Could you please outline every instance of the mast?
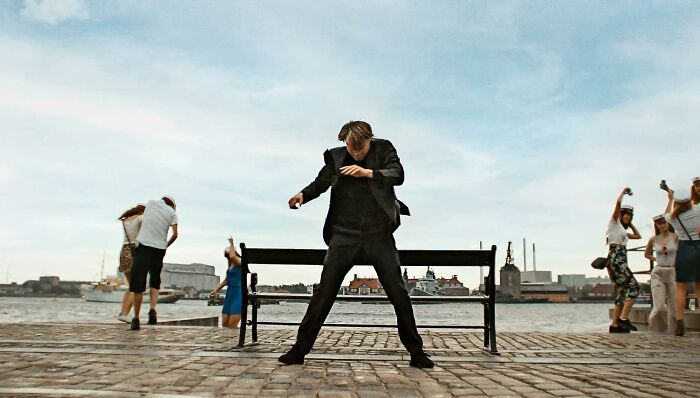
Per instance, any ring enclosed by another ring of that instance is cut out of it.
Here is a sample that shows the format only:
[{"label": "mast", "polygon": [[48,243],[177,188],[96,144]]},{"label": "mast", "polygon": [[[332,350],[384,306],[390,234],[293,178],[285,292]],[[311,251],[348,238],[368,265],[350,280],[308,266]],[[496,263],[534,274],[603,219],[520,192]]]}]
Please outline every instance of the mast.
[{"label": "mast", "polygon": [[523,256],[524,268],[524,272],[527,272],[527,262],[526,255],[527,251],[526,246],[526,240],[527,239],[523,238]]}]

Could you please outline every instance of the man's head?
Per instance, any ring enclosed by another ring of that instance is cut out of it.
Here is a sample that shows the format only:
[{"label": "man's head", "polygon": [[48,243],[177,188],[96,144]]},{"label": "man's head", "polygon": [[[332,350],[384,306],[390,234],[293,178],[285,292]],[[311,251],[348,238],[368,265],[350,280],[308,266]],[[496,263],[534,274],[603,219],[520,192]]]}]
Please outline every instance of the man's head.
[{"label": "man's head", "polygon": [[176,205],[174,200],[172,197],[168,196],[166,196],[162,197],[162,199],[166,204],[175,210],[176,209]]},{"label": "man's head", "polygon": [[370,125],[363,121],[352,121],[345,124],[341,129],[338,135],[338,140],[345,142],[348,152],[355,160],[360,161],[366,157],[370,147],[370,141],[373,136],[372,130]]}]

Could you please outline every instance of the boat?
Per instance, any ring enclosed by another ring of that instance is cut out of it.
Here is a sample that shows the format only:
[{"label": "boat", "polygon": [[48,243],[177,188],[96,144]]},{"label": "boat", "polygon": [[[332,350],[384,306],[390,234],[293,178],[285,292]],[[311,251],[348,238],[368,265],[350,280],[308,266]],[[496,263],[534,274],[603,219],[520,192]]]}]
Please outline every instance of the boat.
[{"label": "boat", "polygon": [[[124,297],[124,293],[128,291],[128,287],[117,280],[113,279],[105,279],[89,284],[82,284],[80,289],[82,297],[85,301],[92,302],[98,302],[121,303]],[[183,297],[182,293],[176,290],[167,288],[159,289],[159,294],[157,303],[175,303]],[[143,303],[150,303],[150,295],[146,292],[143,296]]]},{"label": "boat", "polygon": [[409,294],[411,296],[445,296],[444,288],[443,290],[438,283],[433,270],[431,270],[429,266],[424,277],[417,280],[415,286],[411,290]]}]

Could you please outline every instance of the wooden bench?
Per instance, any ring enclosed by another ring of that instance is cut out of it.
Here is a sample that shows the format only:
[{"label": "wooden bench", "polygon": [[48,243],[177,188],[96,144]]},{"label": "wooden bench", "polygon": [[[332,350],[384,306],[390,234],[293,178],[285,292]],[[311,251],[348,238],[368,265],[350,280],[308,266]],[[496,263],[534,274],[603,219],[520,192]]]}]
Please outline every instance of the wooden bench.
[{"label": "wooden bench", "polygon": [[[418,325],[419,328],[468,329],[481,329],[484,333],[483,337],[484,347],[494,354],[498,354],[496,342],[495,319],[495,264],[496,246],[492,246],[490,250],[398,250],[402,267],[428,266],[437,267],[445,266],[454,267],[488,267],[488,273],[484,281],[485,294],[468,296],[423,296],[411,297],[411,302],[466,302],[481,303],[483,307],[483,325],[450,324],[446,325]],[[262,293],[257,291],[257,273],[250,273],[250,265],[255,264],[280,265],[322,265],[326,254],[326,250],[306,249],[283,249],[249,248],[241,242],[242,271],[242,285],[248,285],[248,278],[250,274],[250,289],[241,289],[242,301],[251,305],[252,318],[248,321],[248,305],[242,306],[238,348],[245,346],[246,329],[247,325],[251,326],[252,343],[256,343],[258,339],[257,330],[258,325],[298,325],[300,323],[263,321],[258,321],[258,307],[261,299],[274,299],[279,300],[290,299],[310,301],[312,294]],[[388,302],[388,296],[370,295],[338,295],[336,301]],[[380,324],[325,323],[323,327],[370,327],[395,328],[396,325]],[[368,261],[360,257],[356,265],[368,265]],[[455,318],[459,320],[459,314],[454,314]]]}]

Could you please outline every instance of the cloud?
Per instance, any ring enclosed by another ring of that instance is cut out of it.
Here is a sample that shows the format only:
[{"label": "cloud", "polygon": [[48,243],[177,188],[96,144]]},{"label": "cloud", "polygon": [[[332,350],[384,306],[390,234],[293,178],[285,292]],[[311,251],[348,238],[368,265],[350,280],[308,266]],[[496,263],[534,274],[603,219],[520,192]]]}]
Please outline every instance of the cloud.
[{"label": "cloud", "polygon": [[21,11],[21,15],[27,19],[45,23],[50,25],[54,25],[72,19],[88,19],[90,14],[88,9],[82,0],[25,0],[24,5]]}]

